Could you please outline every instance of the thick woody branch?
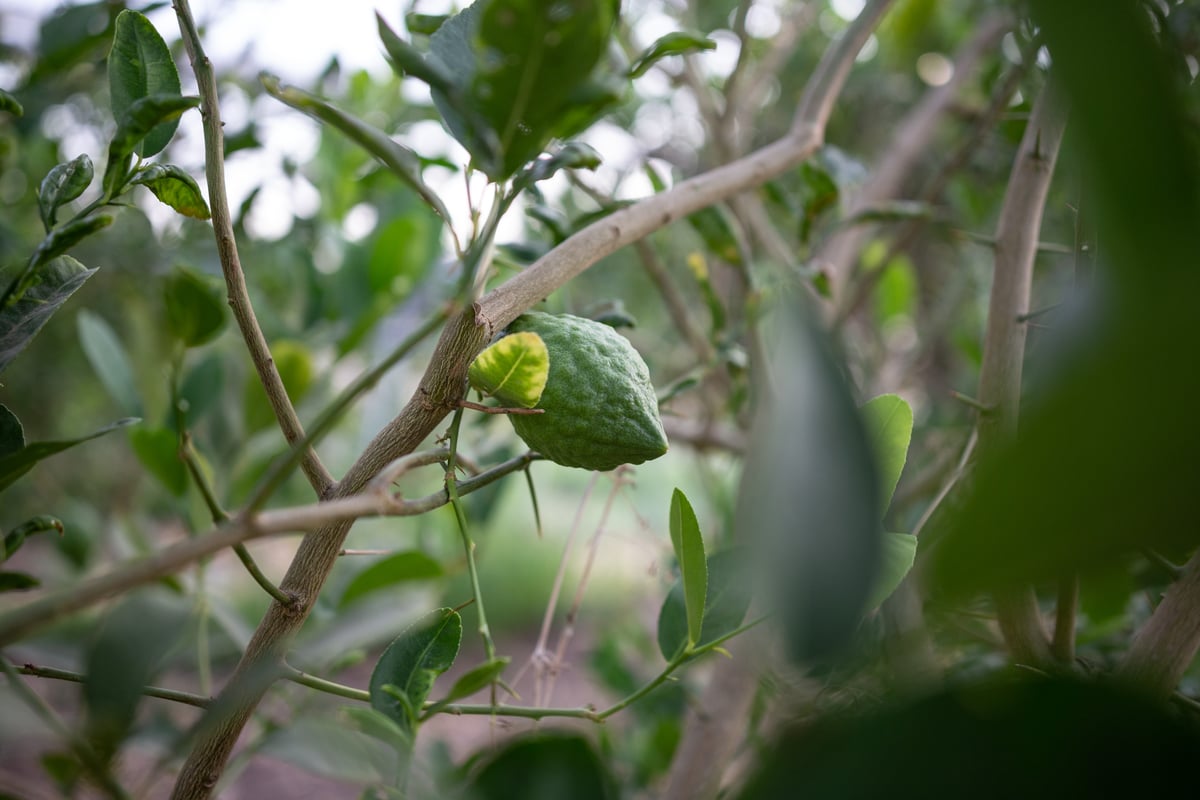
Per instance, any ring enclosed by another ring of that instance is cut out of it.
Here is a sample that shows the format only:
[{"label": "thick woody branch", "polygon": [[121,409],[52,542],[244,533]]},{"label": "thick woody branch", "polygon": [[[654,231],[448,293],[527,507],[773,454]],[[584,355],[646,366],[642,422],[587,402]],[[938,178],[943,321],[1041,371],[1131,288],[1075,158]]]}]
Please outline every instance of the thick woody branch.
[{"label": "thick woody branch", "polygon": [[1119,675],[1137,683],[1140,688],[1165,698],[1175,689],[1200,650],[1200,615],[1196,611],[1200,606],[1200,552],[1196,552],[1188,563],[1179,579],[1169,588],[1164,598],[1149,619],[1137,633],[1118,670]]},{"label": "thick woody branch", "polygon": [[[1065,124],[1051,91],[1045,88],[1036,102],[1013,167],[996,232],[995,265],[977,399],[989,412],[978,415],[976,456],[987,458],[1016,434],[1027,326],[1020,318],[1029,311],[1033,268],[1045,204]],[[1010,587],[994,595],[1002,633],[1014,658],[1025,664],[1048,664],[1053,662],[1050,644],[1031,587]]]},{"label": "thick woody branch", "polygon": [[[417,448],[461,398],[469,362],[491,337],[520,314],[606,256],[691,213],[759,185],[801,163],[822,144],[825,124],[856,56],[892,0],[871,0],[839,41],[828,50],[808,84],[791,130],[782,139],[741,159],[679,183],[671,189],[615,212],[572,236],[534,264],[448,321],[417,392],[397,417],[380,432],[340,483],[329,491],[330,498],[348,497],[360,491],[387,463]],[[222,693],[225,717],[205,721],[204,732],[186,762],[172,796],[178,800],[209,797],[239,734],[269,685],[258,677],[268,672],[270,664],[281,660],[292,638],[303,624],[337,558],[351,523],[342,521],[305,536],[280,588],[296,599],[291,605],[272,604],[249,644],[235,675]]]}]

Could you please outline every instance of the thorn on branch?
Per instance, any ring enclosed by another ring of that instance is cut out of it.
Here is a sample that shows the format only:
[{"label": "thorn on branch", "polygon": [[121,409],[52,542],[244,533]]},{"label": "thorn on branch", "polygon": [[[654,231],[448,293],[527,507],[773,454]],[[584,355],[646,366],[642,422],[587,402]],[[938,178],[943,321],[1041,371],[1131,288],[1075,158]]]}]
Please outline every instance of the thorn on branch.
[{"label": "thorn on branch", "polygon": [[487,406],[463,399],[458,402],[461,407],[489,414],[504,415],[535,415],[544,413],[544,409],[511,407],[495,407]]},{"label": "thorn on branch", "polygon": [[982,415],[989,415],[995,413],[995,407],[985,404],[974,398],[957,391],[952,391],[951,396],[955,399],[965,404],[974,409]]}]

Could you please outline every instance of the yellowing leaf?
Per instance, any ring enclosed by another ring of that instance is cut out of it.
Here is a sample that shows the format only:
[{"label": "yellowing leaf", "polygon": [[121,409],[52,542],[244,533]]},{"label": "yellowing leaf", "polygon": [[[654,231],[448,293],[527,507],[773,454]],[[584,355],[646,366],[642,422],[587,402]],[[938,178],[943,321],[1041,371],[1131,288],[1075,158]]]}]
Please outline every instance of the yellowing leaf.
[{"label": "yellowing leaf", "polygon": [[549,353],[541,336],[531,331],[524,331],[505,336],[478,355],[470,367],[468,375],[471,385],[477,390],[487,395],[493,396],[506,405],[527,408],[535,407],[541,398],[549,373]]}]

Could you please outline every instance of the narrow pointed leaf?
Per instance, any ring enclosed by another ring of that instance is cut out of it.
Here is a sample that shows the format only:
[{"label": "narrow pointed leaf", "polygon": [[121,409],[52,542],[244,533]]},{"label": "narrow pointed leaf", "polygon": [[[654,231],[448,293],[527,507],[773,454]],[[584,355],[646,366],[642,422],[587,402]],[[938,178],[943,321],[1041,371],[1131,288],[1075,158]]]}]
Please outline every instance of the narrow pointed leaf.
[{"label": "narrow pointed leaf", "polygon": [[393,720],[407,733],[414,733],[418,722],[417,717],[437,677],[449,669],[457,656],[462,634],[462,622],[459,614],[448,608],[441,608],[427,614],[407,629],[388,646],[377,663],[369,682],[371,706]]},{"label": "narrow pointed leaf", "polygon": [[[754,582],[753,563],[746,549],[732,549],[712,553],[705,562],[708,582],[702,632],[692,649],[700,649],[730,634],[742,625],[752,598]],[[669,661],[682,652],[688,643],[687,614],[682,579],[672,586],[660,610],[657,631],[657,642],[664,659]]]},{"label": "narrow pointed leaf", "polygon": [[49,172],[40,184],[38,196],[39,211],[47,230],[56,225],[56,213],[59,207],[78,198],[90,184],[94,176],[94,168],[91,160],[87,154],[82,154],[71,161],[57,165]]},{"label": "narrow pointed leaf", "polygon": [[[442,92],[452,92],[456,90],[456,82],[454,73],[448,70],[436,59],[428,59],[417,49],[397,35],[377,12],[377,24],[380,38],[389,57],[401,76],[411,76],[424,82],[432,88]],[[443,16],[437,26],[439,30],[447,18]]]},{"label": "narrow pointed leaf", "polygon": [[438,702],[439,706],[467,697],[494,684],[512,659],[508,657],[500,657],[479,665],[467,671],[455,682],[445,697]]},{"label": "narrow pointed leaf", "polygon": [[656,63],[667,56],[679,55],[716,49],[716,42],[702,34],[690,32],[672,32],[661,37],[640,54],[629,69],[629,77],[636,78],[642,76]]},{"label": "narrow pointed leaf", "polygon": [[888,393],[872,399],[862,406],[860,410],[870,439],[874,447],[879,471],[881,499],[881,508],[888,508],[906,462],[913,426],[913,416],[911,408],[901,397]]},{"label": "narrow pointed leaf", "polygon": [[361,572],[348,584],[339,601],[339,607],[345,607],[376,591],[408,582],[433,579],[439,577],[444,573],[439,562],[419,550],[413,550],[395,554],[372,565]]},{"label": "narrow pointed leaf", "polygon": [[687,498],[679,489],[675,489],[672,496],[669,526],[672,543],[680,569],[685,601],[689,647],[694,646],[700,641],[708,586],[707,568],[702,535],[694,512]]},{"label": "narrow pointed leaf", "polygon": [[435,213],[448,223],[450,214],[440,197],[425,183],[422,174],[423,162],[415,152],[395,141],[380,130],[313,95],[294,87],[282,85],[277,78],[264,73],[259,78],[269,94],[290,106],[334,127],[377,159],[393,174],[415,191]]},{"label": "narrow pointed leaf", "polygon": [[132,363],[118,336],[104,319],[92,311],[84,310],[79,313],[77,324],[80,343],[89,362],[114,401],[122,411],[132,414],[139,413],[141,405],[134,378]]},{"label": "narrow pointed leaf", "polygon": [[549,354],[544,341],[536,332],[523,331],[505,336],[480,353],[470,366],[468,374],[472,387],[487,395],[495,397],[505,405],[526,408],[535,408],[541,398],[549,373]]},{"label": "narrow pointed leaf", "polygon": [[49,261],[34,273],[32,285],[25,289],[19,298],[0,309],[0,373],[29,344],[49,318],[96,270],[89,270],[73,258],[64,255]]},{"label": "narrow pointed leaf", "polygon": [[[108,57],[108,74],[114,119],[119,123],[136,102],[153,95],[181,95],[181,85],[176,65],[167,45],[147,18],[138,12],[126,10],[120,13],[115,21],[113,45]],[[142,131],[129,146],[129,151],[148,157],[158,153],[168,144],[178,125],[176,116],[162,118]]]},{"label": "narrow pointed leaf", "polygon": [[17,452],[0,458],[0,490],[5,489],[27,472],[39,461],[82,443],[104,435],[119,428],[138,422],[137,418],[126,418],[113,423],[86,436],[75,439],[29,443]]},{"label": "narrow pointed leaf", "polygon": [[162,164],[154,164],[139,171],[131,181],[132,185],[144,185],[162,202],[182,215],[206,221],[211,215],[206,202],[196,181],[187,173],[176,165]]}]

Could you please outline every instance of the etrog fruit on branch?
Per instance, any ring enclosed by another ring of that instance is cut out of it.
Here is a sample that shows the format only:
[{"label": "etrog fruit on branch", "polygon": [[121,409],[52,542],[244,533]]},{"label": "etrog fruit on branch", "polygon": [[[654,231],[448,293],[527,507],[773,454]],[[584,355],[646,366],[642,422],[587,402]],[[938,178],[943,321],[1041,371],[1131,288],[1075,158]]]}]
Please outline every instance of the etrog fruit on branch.
[{"label": "etrog fruit on branch", "polygon": [[603,471],[625,464],[639,464],[663,455],[669,447],[659,414],[656,397],[645,362],[627,339],[607,325],[575,316],[528,312],[509,325],[509,332],[533,331],[543,339],[549,354],[549,375],[536,408],[544,410],[542,414],[508,416],[518,435],[532,449],[560,465]]}]

